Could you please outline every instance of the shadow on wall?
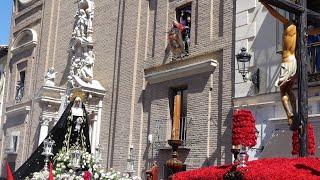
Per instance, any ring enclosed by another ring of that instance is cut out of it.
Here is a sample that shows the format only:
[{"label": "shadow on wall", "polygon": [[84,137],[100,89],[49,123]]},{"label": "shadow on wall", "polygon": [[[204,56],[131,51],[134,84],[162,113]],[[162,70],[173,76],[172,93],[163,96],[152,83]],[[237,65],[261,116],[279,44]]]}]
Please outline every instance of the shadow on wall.
[{"label": "shadow on wall", "polygon": [[[226,105],[222,96],[224,93],[224,68],[223,70],[224,65],[224,61],[220,61],[219,64],[219,70],[218,93],[218,106],[217,104],[218,112],[218,116],[216,122],[216,124],[217,132],[215,133],[216,137],[211,137],[217,141],[212,143],[216,143],[214,147],[216,148],[212,154],[203,162],[202,166],[206,166],[213,165],[213,164],[220,165],[223,163],[228,164],[232,162],[232,155],[231,150],[232,146],[231,139],[231,127],[233,112],[232,104],[230,101],[230,106]],[[226,117],[223,116],[226,114]],[[222,161],[224,158],[224,162]],[[227,109],[224,108],[229,108]]]},{"label": "shadow on wall", "polygon": [[152,11],[154,11],[153,25],[153,29],[152,38],[153,36],[152,43],[152,57],[154,57],[155,53],[156,37],[157,25],[158,9],[158,1],[156,0],[148,0],[150,1],[149,5],[149,9]]},{"label": "shadow on wall", "polygon": [[[155,124],[157,120],[162,119],[169,120],[168,116],[169,102],[169,92],[171,88],[178,87],[182,85],[188,85],[188,94],[197,94],[202,93],[205,89],[211,74],[205,73],[186,78],[183,78],[165,82],[153,84],[147,84],[146,88],[140,96],[139,101],[143,101],[143,109],[147,123],[146,132],[146,138],[150,134],[154,134],[156,129],[156,125]],[[171,149],[163,149],[159,150],[151,146],[147,139],[145,139],[147,146],[143,154],[143,159],[145,162],[144,172],[141,174],[144,174],[145,170],[149,169],[153,161],[157,161],[160,168],[160,177],[164,177],[164,166],[167,160],[171,159]],[[189,150],[185,149],[179,149],[179,158],[183,163],[188,158]],[[167,126],[164,126],[166,129],[167,131]]]},{"label": "shadow on wall", "polygon": [[68,58],[66,66],[64,69],[64,70],[61,80],[59,84],[59,86],[61,86],[67,83],[68,79],[69,74],[70,76],[70,71],[71,63],[72,55],[70,52],[68,55]]},{"label": "shadow on wall", "polygon": [[109,126],[108,135],[109,133],[108,142],[109,146],[107,152],[108,156],[107,157],[108,167],[113,167],[113,159],[115,147],[115,139],[116,131],[115,131],[117,116],[119,93],[120,73],[121,75],[122,52],[123,38],[124,20],[125,10],[126,1],[119,1],[118,8],[117,21],[116,38],[116,42],[115,47],[119,47],[120,48],[115,48],[114,55],[114,63],[113,68],[114,66],[112,82],[111,98],[110,117]]},{"label": "shadow on wall", "polygon": [[[40,134],[41,124],[40,122],[38,126],[37,125],[37,130],[35,132],[32,142],[34,142],[33,145],[32,152],[38,147]],[[48,132],[50,132],[50,129],[48,129]]]},{"label": "shadow on wall", "polygon": [[[226,164],[230,164],[232,161],[232,155],[231,150],[232,146],[231,141],[231,124],[232,120],[233,110],[230,110],[226,118],[227,119],[224,123],[223,126],[226,127],[225,131],[223,132],[217,133],[217,138],[216,147],[217,147],[215,151],[203,162],[202,166],[205,167],[213,165],[222,165],[222,163]],[[221,124],[222,119],[220,117],[218,120],[218,126],[220,123],[219,129],[221,129]],[[222,147],[224,147],[224,152],[222,152]],[[224,161],[223,163],[222,159],[224,155]]]},{"label": "shadow on wall", "polygon": [[[170,149],[163,149],[161,150],[160,150],[158,155],[156,159],[156,160],[158,163],[159,169],[159,173],[160,177],[167,178],[164,176],[168,175],[168,172],[166,172],[166,166],[165,168],[166,162],[167,160],[171,159],[172,150]],[[184,163],[188,157],[188,155],[190,151],[189,149],[179,149],[178,151],[178,155],[179,155],[178,159]]]},{"label": "shadow on wall", "polygon": [[14,65],[13,64],[18,62],[18,61],[26,59],[31,57],[33,52],[33,49],[29,49],[31,50],[26,50],[22,52],[15,54],[13,54],[12,58],[10,60],[10,65]]},{"label": "shadow on wall", "polygon": [[3,126],[4,131],[5,130],[9,128],[10,128],[23,124],[25,121],[27,116],[26,115],[28,114],[23,114],[21,115],[14,116],[12,117],[8,117],[7,120]]},{"label": "shadow on wall", "polygon": [[[144,114],[147,114],[147,132],[146,130],[147,137],[150,133],[151,135],[151,111],[151,100],[150,96],[151,96],[148,88],[145,88],[147,89],[143,91],[139,99],[139,101],[142,100],[143,110]],[[144,169],[141,170],[144,171],[140,174],[144,174],[141,176],[144,176],[146,171],[151,167],[151,164],[153,160],[154,162],[153,155],[153,149],[147,139],[146,138],[147,143],[146,143],[147,145],[143,153],[143,155],[142,157],[145,162]],[[143,118],[145,118],[144,116]],[[150,154],[151,152],[151,156]]]},{"label": "shadow on wall", "polygon": [[261,90],[260,93],[266,93],[271,92],[275,90],[275,84],[279,71],[280,71],[281,55],[277,54],[276,44],[277,42],[276,35],[276,21],[270,14],[266,15],[260,28],[252,44],[251,50],[254,51],[254,62],[256,67],[260,69],[261,84],[260,87]]}]

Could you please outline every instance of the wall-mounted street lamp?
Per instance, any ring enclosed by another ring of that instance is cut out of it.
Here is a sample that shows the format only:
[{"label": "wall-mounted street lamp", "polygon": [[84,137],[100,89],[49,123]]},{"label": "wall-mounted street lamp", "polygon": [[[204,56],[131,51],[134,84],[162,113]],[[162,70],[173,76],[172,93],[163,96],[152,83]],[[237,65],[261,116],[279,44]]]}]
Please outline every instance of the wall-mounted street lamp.
[{"label": "wall-mounted street lamp", "polygon": [[246,82],[248,80],[246,76],[248,74],[250,65],[251,55],[252,54],[247,53],[247,49],[244,47],[242,47],[240,52],[236,55],[237,60],[238,68],[239,73],[242,75],[244,81]]},{"label": "wall-mounted street lamp", "polygon": [[242,75],[244,82],[251,81],[257,89],[258,91],[259,89],[260,84],[259,80],[260,72],[258,68],[255,72],[254,71],[249,79],[247,76],[248,73],[249,75],[250,64],[252,55],[248,53],[246,48],[244,47],[242,47],[241,50],[236,56],[238,67],[238,72]]}]

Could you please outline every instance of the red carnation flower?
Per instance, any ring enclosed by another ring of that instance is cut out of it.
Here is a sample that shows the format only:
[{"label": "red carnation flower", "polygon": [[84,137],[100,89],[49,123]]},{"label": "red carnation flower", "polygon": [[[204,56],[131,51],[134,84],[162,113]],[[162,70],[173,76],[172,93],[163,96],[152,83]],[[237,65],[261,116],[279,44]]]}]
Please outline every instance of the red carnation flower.
[{"label": "red carnation flower", "polygon": [[232,144],[235,145],[243,145],[248,147],[252,147],[256,145],[256,136],[255,119],[251,111],[249,110],[244,109],[240,110],[236,110],[233,115],[232,137]]},{"label": "red carnation flower", "polygon": [[[311,123],[308,123],[308,132],[307,139],[308,137],[307,150],[309,155],[314,155],[316,150],[315,140],[313,127]],[[293,132],[292,139],[292,155],[298,155],[300,151],[299,139],[299,135],[298,130],[297,130]]]}]

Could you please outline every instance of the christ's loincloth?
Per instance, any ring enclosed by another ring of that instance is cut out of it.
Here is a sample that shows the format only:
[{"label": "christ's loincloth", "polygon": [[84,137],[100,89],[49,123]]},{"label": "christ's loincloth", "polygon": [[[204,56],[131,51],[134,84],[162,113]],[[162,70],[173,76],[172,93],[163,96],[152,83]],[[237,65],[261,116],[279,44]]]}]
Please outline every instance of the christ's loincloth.
[{"label": "christ's loincloth", "polygon": [[297,62],[295,56],[292,55],[287,58],[289,58],[289,62],[285,62],[281,63],[281,66],[280,73],[275,85],[277,86],[275,87],[280,87],[284,85],[288,82],[291,81],[296,73],[297,69]]}]

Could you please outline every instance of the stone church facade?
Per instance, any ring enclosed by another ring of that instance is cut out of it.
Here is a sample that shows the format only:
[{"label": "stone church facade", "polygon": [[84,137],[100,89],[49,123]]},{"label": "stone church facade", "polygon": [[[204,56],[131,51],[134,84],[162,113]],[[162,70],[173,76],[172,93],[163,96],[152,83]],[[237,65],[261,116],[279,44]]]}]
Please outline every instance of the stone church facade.
[{"label": "stone church facade", "polygon": [[[93,153],[97,146],[102,146],[102,162],[107,167],[123,171],[127,171],[127,160],[131,148],[134,159],[135,175],[142,176],[155,160],[160,167],[160,177],[165,177],[166,173],[165,162],[171,155],[170,147],[166,142],[171,136],[174,96],[181,94],[181,124],[180,137],[185,143],[179,150],[179,157],[184,163],[187,169],[192,169],[213,164],[221,164],[231,161],[231,140],[232,98],[234,94],[234,70],[235,6],[233,0],[175,0],[161,1],[153,0],[145,1],[141,0],[95,1],[94,7],[93,30],[93,39],[92,44],[95,57],[93,69],[93,79],[104,87],[99,89],[87,87],[85,91],[88,98],[85,103],[91,118],[91,141]],[[15,0],[13,9],[11,35],[6,70],[6,78],[2,117],[0,160],[3,176],[5,171],[3,160],[7,160],[13,169],[19,168],[43,139],[45,134],[52,128],[61,114],[71,65],[70,56],[70,44],[78,5],[77,1],[49,0]],[[191,19],[189,56],[172,60],[168,42],[167,33],[172,26],[172,20],[182,19],[182,12],[189,14]],[[46,81],[50,68],[54,69],[54,80],[47,85]]]}]

